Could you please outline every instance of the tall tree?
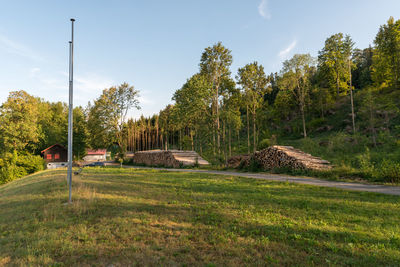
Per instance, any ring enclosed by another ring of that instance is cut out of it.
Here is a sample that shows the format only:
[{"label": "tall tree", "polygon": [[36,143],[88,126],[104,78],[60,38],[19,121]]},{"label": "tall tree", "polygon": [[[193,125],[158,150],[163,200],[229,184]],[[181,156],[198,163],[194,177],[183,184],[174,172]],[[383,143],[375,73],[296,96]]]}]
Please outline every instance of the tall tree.
[{"label": "tall tree", "polygon": [[18,91],[10,92],[7,101],[0,106],[0,145],[2,152],[8,152],[24,150],[29,143],[38,143],[40,135],[40,130],[38,123],[39,112],[38,108],[39,100],[22,90]]},{"label": "tall tree", "polygon": [[308,54],[296,54],[290,59],[283,62],[282,77],[280,81],[282,90],[285,90],[291,93],[292,96],[298,105],[301,114],[303,127],[303,136],[307,137],[306,125],[305,120],[305,111],[306,101],[310,91],[311,83],[310,84],[311,77],[315,71],[314,66],[314,59]]},{"label": "tall tree", "polygon": [[362,49],[355,49],[353,55],[354,68],[352,71],[352,82],[355,89],[361,89],[366,87],[372,85],[372,67],[373,49],[370,45],[368,48]]},{"label": "tall tree", "polygon": [[42,133],[40,137],[40,141],[38,145],[39,150],[42,150],[48,147],[57,143],[67,146],[68,115],[68,107],[65,103],[59,102],[53,103],[40,101],[39,107],[39,114],[38,123]]},{"label": "tall tree", "polygon": [[393,17],[390,17],[387,24],[381,26],[377,35],[374,41],[375,45],[375,52],[373,58],[373,73],[374,81],[381,85],[381,84],[389,86],[399,90],[400,78],[400,20],[394,21]]},{"label": "tall tree", "polygon": [[88,128],[92,136],[96,136],[101,137],[94,140],[92,139],[92,145],[96,147],[100,145],[109,145],[113,142],[119,143],[118,144],[124,153],[126,149],[126,140],[124,137],[124,127],[128,112],[132,108],[140,109],[138,98],[139,94],[138,90],[126,83],[124,83],[119,86],[103,90],[102,95],[95,101],[93,106],[89,106]]},{"label": "tall tree", "polygon": [[80,159],[85,156],[87,146],[88,146],[87,142],[88,136],[87,124],[85,116],[84,109],[83,108],[79,106],[80,107],[75,107],[73,111],[73,118],[74,122],[73,123],[74,127],[73,132],[74,136],[73,141],[73,148],[74,156]]},{"label": "tall tree", "polygon": [[[230,72],[229,68],[232,63],[232,58],[231,51],[223,46],[221,42],[219,42],[211,47],[207,47],[204,51],[201,57],[200,66],[200,73],[208,78],[212,85],[213,98],[212,107],[213,114],[215,121],[213,140],[215,140],[215,134],[217,136],[216,145],[218,148],[218,152],[220,152],[220,130],[219,107],[219,99],[222,80],[230,76]],[[215,156],[215,141],[214,142],[213,148]]]},{"label": "tall tree", "polygon": [[205,122],[211,118],[210,108],[210,104],[212,101],[212,93],[209,89],[210,87],[210,83],[208,79],[203,75],[199,74],[194,74],[182,87],[182,88],[176,91],[173,97],[176,103],[175,108],[176,112],[179,113],[180,121],[184,127],[188,127],[190,130],[190,136],[193,147],[193,134],[200,126],[205,124]]},{"label": "tall tree", "polygon": [[352,46],[352,42],[350,36],[345,36],[341,33],[333,35],[326,39],[324,48],[320,51],[318,56],[319,66],[321,70],[324,75],[324,79],[328,79],[330,88],[336,88],[336,97],[337,101],[341,93],[346,93],[348,88],[347,83],[349,75],[348,70],[349,47]]},{"label": "tall tree", "polygon": [[237,77],[238,81],[238,84],[240,84],[244,92],[246,100],[246,104],[250,107],[250,111],[252,115],[253,131],[253,151],[255,152],[257,147],[256,144],[256,117],[257,109],[261,106],[264,99],[264,94],[266,93],[268,81],[262,65],[260,65],[256,62],[247,65],[242,68],[239,68]]},{"label": "tall tree", "polygon": [[354,64],[353,65],[352,57],[354,50],[354,43],[351,39],[350,36],[346,35],[344,43],[345,47],[344,50],[344,54],[348,56],[347,63],[348,61],[348,72],[349,88],[350,94],[351,106],[352,124],[353,132],[355,135],[356,130],[355,125],[355,121],[354,102],[353,96],[352,77],[352,68]]}]

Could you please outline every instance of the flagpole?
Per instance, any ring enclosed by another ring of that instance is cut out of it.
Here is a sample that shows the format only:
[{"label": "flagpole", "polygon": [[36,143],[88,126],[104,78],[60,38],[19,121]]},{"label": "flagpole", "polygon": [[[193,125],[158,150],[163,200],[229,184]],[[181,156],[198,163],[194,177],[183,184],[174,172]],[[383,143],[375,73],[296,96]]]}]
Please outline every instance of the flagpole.
[{"label": "flagpole", "polygon": [[73,56],[74,34],[74,23],[75,19],[71,18],[71,41],[69,41],[69,102],[68,125],[68,167],[67,176],[69,188],[69,196],[68,203],[71,204],[72,202],[72,197],[71,193],[72,189],[72,176],[73,148],[72,143],[73,145]]}]

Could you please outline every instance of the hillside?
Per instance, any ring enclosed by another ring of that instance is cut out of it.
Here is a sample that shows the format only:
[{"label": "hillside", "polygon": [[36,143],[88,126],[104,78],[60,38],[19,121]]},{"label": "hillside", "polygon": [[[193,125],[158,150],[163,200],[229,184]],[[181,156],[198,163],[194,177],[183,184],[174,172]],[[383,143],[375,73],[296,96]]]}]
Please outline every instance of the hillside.
[{"label": "hillside", "polygon": [[396,266],[400,260],[400,206],[398,197],[300,185],[204,174],[176,173],[148,170],[94,168],[85,170],[74,180],[73,205],[65,205],[67,194],[64,170],[41,172],[0,186],[0,265],[20,266],[35,265],[72,266],[78,263],[82,266],[124,266],[130,264],[158,266],[192,265],[196,266],[249,265],[309,265]]}]

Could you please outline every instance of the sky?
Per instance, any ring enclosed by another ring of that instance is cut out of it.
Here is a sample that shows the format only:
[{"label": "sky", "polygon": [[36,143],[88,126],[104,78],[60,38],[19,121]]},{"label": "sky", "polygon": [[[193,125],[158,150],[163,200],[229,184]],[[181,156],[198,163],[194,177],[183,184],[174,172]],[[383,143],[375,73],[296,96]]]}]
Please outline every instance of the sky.
[{"label": "sky", "polygon": [[231,69],[234,78],[239,68],[256,60],[263,65],[267,73],[280,71],[283,61],[298,53],[309,53],[316,57],[329,36],[339,32],[350,35],[358,48],[365,48],[372,44],[380,25],[385,24],[390,16],[400,20],[400,0],[338,0],[332,1],[310,0],[216,0],[122,1],[82,0],[58,1],[50,0],[22,1],[0,0],[0,103],[5,102],[10,91],[22,90],[48,101],[68,101],[68,44],[71,32],[70,18],[75,18],[74,85],[74,104],[83,106],[99,97],[103,89],[126,82],[139,89],[141,110],[130,111],[131,116],[137,118],[142,114],[148,116],[158,112],[171,102],[172,94],[182,86],[189,77],[198,72],[201,54],[205,48],[219,42],[232,51],[233,62]]}]

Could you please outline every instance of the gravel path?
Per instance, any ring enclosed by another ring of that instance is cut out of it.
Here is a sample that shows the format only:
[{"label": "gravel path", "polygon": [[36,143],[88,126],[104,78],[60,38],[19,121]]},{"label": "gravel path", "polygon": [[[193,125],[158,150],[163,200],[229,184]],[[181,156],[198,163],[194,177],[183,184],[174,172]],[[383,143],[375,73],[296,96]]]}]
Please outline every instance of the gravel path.
[{"label": "gravel path", "polygon": [[144,167],[132,166],[123,166],[126,168],[150,169],[154,169],[166,171],[177,172],[200,173],[235,176],[251,178],[258,179],[262,179],[275,181],[288,182],[318,186],[339,188],[342,189],[369,192],[379,193],[391,195],[400,195],[400,187],[398,186],[377,185],[356,183],[346,182],[342,182],[322,180],[314,178],[304,177],[298,177],[286,175],[273,174],[261,173],[255,173],[228,171],[206,170],[183,169],[161,168]]}]

